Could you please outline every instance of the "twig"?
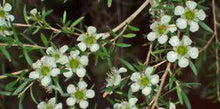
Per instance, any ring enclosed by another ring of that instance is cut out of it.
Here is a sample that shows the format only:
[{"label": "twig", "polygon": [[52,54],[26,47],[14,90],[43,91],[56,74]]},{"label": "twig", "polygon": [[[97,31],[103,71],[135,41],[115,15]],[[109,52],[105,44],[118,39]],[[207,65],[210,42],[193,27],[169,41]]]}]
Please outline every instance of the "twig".
[{"label": "twig", "polygon": [[153,66],[153,67],[157,68],[155,67],[158,67],[168,61],[166,60],[163,61]]},{"label": "twig", "polygon": [[215,34],[212,35],[212,36],[203,48],[199,51],[200,53],[207,49],[211,43],[214,38],[215,38]]},{"label": "twig", "polygon": [[164,85],[167,75],[170,69],[171,63],[168,63],[165,71],[162,77],[160,87],[159,85],[159,89],[156,95],[153,99],[153,104],[151,109],[155,109],[156,105],[157,107],[158,100]]},{"label": "twig", "polygon": [[146,60],[144,63],[144,65],[147,65],[150,59],[150,57],[152,50],[152,42],[149,47],[149,48]]},{"label": "twig", "polygon": [[24,92],[25,93],[33,84],[33,82],[32,82],[26,87],[25,88],[20,94],[19,92],[18,98],[20,98]]},{"label": "twig", "polygon": [[[31,47],[36,48],[47,49],[47,47],[44,47],[36,45],[24,44],[22,45],[25,47]],[[0,42],[0,46],[6,46],[11,44],[1,43]],[[12,46],[16,47],[20,45],[16,44],[12,44],[11,46]]]},{"label": "twig", "polygon": [[[31,69],[24,69],[26,70],[22,70],[11,73],[10,74],[14,75],[18,75],[22,73],[23,71],[27,72]],[[4,79],[8,77],[9,76],[4,75],[0,75],[0,79]],[[7,73],[6,72],[6,74],[7,74]]]}]

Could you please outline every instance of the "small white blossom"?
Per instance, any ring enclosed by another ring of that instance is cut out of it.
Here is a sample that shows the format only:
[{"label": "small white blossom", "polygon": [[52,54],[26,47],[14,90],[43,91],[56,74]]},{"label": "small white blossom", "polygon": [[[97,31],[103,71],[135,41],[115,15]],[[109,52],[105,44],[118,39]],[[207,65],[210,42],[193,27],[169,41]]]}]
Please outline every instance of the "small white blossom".
[{"label": "small white blossom", "polygon": [[0,4],[0,26],[5,26],[10,27],[11,26],[10,22],[11,20],[11,22],[15,20],[13,19],[15,19],[13,15],[12,15],[8,13],[12,10],[12,6],[8,3],[5,3],[2,7]]},{"label": "small white blossom", "polygon": [[169,33],[167,32],[172,32],[172,33],[176,31],[177,29],[175,24],[169,24],[171,20],[171,16],[165,15],[163,15],[160,20],[161,21],[156,21],[152,24],[151,24],[150,28],[152,29],[152,33],[151,31],[147,36],[147,39],[150,41],[155,41],[153,40],[158,39],[158,42],[161,44],[163,44],[167,42],[168,38],[167,34]]},{"label": "small white blossom", "polygon": [[34,16],[36,16],[38,11],[37,10],[36,8],[33,9],[29,12]]},{"label": "small white blossom", "polygon": [[91,26],[90,25],[87,29],[87,32],[85,34],[81,34],[77,39],[77,41],[81,41],[82,42],[78,43],[78,47],[79,47],[81,51],[85,51],[87,47],[88,48],[89,48],[91,52],[96,52],[100,47],[98,43],[97,42],[101,37],[102,39],[106,38],[107,35],[102,33],[98,34],[96,33],[97,31],[95,27]]},{"label": "small white blossom", "polygon": [[64,53],[68,50],[68,46],[66,45],[62,46],[61,48],[57,49],[56,49],[53,47],[51,47],[47,48],[46,53],[51,56],[55,58],[57,63],[64,64],[66,64],[68,62],[68,58]]},{"label": "small white blossom", "polygon": [[0,36],[4,36],[3,37],[12,35],[13,34],[12,31],[11,32],[7,26],[0,26]]},{"label": "small white blossom", "polygon": [[180,41],[178,37],[176,36],[174,36],[170,38],[169,42],[173,47],[173,51],[171,51],[167,53],[167,60],[170,62],[176,62],[174,61],[178,60],[178,65],[183,68],[187,67],[189,64],[189,60],[190,58],[195,59],[198,57],[199,53],[199,52],[198,48],[194,47],[192,47],[190,46],[192,42],[192,40],[187,36],[183,36],[182,40]]},{"label": "small white blossom", "polygon": [[123,73],[127,72],[127,69],[123,67],[121,67],[118,71],[116,68],[112,68],[111,72],[106,75],[108,75],[107,80],[106,78],[107,83],[106,87],[117,86],[121,83],[122,79],[120,74]]},{"label": "small white blossom", "polygon": [[114,104],[113,109],[138,109],[136,106],[136,104],[138,100],[137,98],[130,98],[129,101],[124,101],[120,103],[116,103]]},{"label": "small white blossom", "polygon": [[176,24],[178,28],[183,29],[187,28],[187,23],[190,27],[190,31],[192,32],[195,32],[199,30],[198,20],[199,21],[203,21],[206,17],[206,16],[205,12],[201,9],[196,9],[197,5],[197,3],[193,1],[188,1],[187,0],[186,5],[185,9],[183,6],[177,6],[174,11],[174,14],[178,16],[179,16],[181,17],[177,19]]},{"label": "small white blossom", "polygon": [[58,105],[56,102],[56,98],[54,97],[52,98],[47,102],[43,101],[41,102],[37,105],[37,109],[62,109],[63,108],[62,103],[58,103]]},{"label": "small white blossom", "polygon": [[144,72],[136,72],[132,74],[130,78],[132,81],[133,82],[130,87],[131,87],[132,92],[138,92],[136,91],[142,90],[142,94],[145,94],[143,95],[148,96],[151,92],[152,88],[151,90],[151,86],[156,85],[158,84],[159,80],[159,76],[156,74],[152,74],[154,69],[153,67],[150,67],[146,68]]},{"label": "small white blossom", "polygon": [[87,100],[93,98],[94,98],[95,94],[94,90],[91,89],[87,89],[87,85],[88,87],[87,83],[83,82],[85,81],[81,81],[77,83],[79,84],[76,86],[72,84],[68,85],[67,89],[67,93],[71,94],[70,95],[70,96],[71,97],[67,98],[66,102],[68,106],[73,106],[77,103],[79,104],[80,108],[84,108],[83,109],[87,108],[89,104]]},{"label": "small white blossom", "polygon": [[73,51],[72,52],[71,50],[70,55],[68,58],[68,62],[65,64],[67,68],[65,68],[69,71],[63,73],[65,77],[69,78],[70,77],[71,77],[73,73],[76,73],[78,77],[82,78],[83,77],[86,75],[86,71],[85,66],[89,65],[88,64],[88,56],[85,55],[81,56],[80,57],[80,52],[77,50]]},{"label": "small white blossom", "polygon": [[29,74],[29,78],[37,79],[41,80],[41,84],[46,87],[49,85],[50,85],[51,81],[51,77],[55,77],[60,74],[60,69],[57,68],[55,60],[53,57],[45,56],[43,57],[39,60],[37,62],[33,63],[32,68],[33,66],[34,71],[33,71]]}]

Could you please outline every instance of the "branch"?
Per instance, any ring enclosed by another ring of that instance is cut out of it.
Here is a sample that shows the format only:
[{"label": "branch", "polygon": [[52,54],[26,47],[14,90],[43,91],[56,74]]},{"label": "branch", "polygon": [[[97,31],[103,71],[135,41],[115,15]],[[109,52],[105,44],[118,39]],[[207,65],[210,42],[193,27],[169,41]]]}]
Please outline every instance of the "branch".
[{"label": "branch", "polygon": [[145,60],[144,65],[147,65],[150,59],[150,57],[152,50],[152,44],[151,42],[148,52],[146,59],[146,62]]},{"label": "branch", "polygon": [[[11,73],[13,75],[18,75],[22,73],[23,71],[27,72],[31,70],[29,69],[24,69],[26,70],[22,70]],[[0,79],[4,79],[8,77],[9,76],[4,75],[0,75]],[[6,74],[7,74],[7,73],[6,72]]]},{"label": "branch", "polygon": [[[24,44],[22,45],[25,47],[31,47],[36,48],[47,49],[47,47],[44,47],[36,45]],[[11,44],[1,43],[0,42],[0,46],[7,46]],[[20,46],[17,44],[12,44],[13,48],[14,47]]]},{"label": "branch", "polygon": [[154,102],[151,109],[155,109],[156,105],[157,107],[158,100],[163,88],[167,75],[170,69],[171,63],[168,63],[165,71],[161,79],[161,85],[160,83],[159,89],[155,97],[153,98],[153,102]]}]

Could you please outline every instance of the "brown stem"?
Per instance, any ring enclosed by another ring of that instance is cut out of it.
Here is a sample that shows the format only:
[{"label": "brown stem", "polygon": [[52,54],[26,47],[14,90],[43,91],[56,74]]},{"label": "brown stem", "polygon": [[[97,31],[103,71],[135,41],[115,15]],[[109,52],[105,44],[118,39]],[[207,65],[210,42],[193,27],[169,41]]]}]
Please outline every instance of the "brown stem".
[{"label": "brown stem", "polygon": [[[47,49],[47,47],[44,47],[36,45],[24,44],[22,45],[25,47],[31,47],[36,48]],[[0,42],[0,46],[6,46],[11,44],[1,43]],[[10,46],[16,47],[20,45],[17,44],[13,44]]]},{"label": "brown stem", "polygon": [[[22,70],[10,73],[10,74],[14,75],[18,75],[22,73],[23,71],[26,72],[30,71],[30,69],[24,69],[26,70]],[[8,77],[9,76],[4,75],[0,75],[0,79],[4,79]]]}]

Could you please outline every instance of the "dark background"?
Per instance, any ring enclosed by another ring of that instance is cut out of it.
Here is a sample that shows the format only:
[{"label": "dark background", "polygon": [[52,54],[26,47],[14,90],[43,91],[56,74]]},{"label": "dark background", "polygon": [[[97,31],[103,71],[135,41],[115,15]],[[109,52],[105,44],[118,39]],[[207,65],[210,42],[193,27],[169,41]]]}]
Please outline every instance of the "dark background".
[{"label": "dark background", "polygon": [[[107,27],[113,28],[123,21],[137,9],[145,0],[113,0],[112,8],[107,8],[106,1],[104,0],[100,0],[100,3],[96,0],[69,0],[65,3],[61,0],[45,0],[44,2],[40,2],[40,0],[10,0],[9,2],[14,6],[12,12],[15,16],[16,20],[14,21],[17,23],[23,23],[23,5],[27,3],[27,10],[31,10],[31,9],[36,7],[40,10],[44,6],[48,9],[54,9],[53,13],[48,18],[49,23],[57,28],[56,23],[61,21],[63,15],[63,11],[66,10],[67,12],[67,19],[73,21],[81,16],[85,16],[83,23],[83,25],[89,26],[92,25],[98,28],[98,32],[107,32]],[[150,32],[149,26],[151,22],[151,18],[148,12],[149,6],[131,23],[135,26],[141,29],[141,31],[136,33],[138,37],[131,39],[127,40],[123,39],[118,40],[133,44],[131,48],[117,48],[112,59],[114,65],[118,67],[119,63],[118,57],[123,58],[131,62],[135,62],[137,60],[144,62],[146,56],[148,51],[148,46],[141,46],[146,43],[148,40],[143,38],[143,34],[146,34]],[[190,69],[187,69],[185,74],[178,78],[182,81],[193,82],[191,81],[203,83],[202,85],[186,90],[192,105],[192,109],[220,109],[220,104],[213,100],[209,100],[205,98],[206,89],[204,89],[209,81],[205,76],[208,72],[206,67],[208,62],[204,63],[201,68],[205,70],[200,70],[200,74],[198,78],[194,77],[194,76]],[[105,69],[106,62],[104,61],[94,67],[94,60],[91,56],[89,67],[88,65],[87,69],[92,79],[90,81],[95,84],[96,96],[90,105],[92,109],[96,101],[98,104],[98,109],[104,109],[110,106],[107,100],[102,98],[102,93],[99,93],[105,82],[105,73],[109,69]],[[1,74],[12,72],[24,69],[29,68],[24,59],[17,56],[21,51],[15,48],[12,48],[9,50],[12,55],[12,63],[9,63],[0,53],[0,63],[4,62],[6,66],[6,70],[1,66]],[[18,109],[18,99],[15,97],[8,97],[0,95],[0,108],[5,109]],[[59,46],[66,44],[70,46],[74,46],[77,42],[75,37],[66,37],[65,34],[61,34],[52,41]],[[38,101],[43,100],[49,98],[53,96],[53,94],[45,94],[42,88],[35,84],[34,87],[34,93]],[[211,8],[206,11],[208,15],[205,21],[211,28],[213,25],[211,6],[211,0],[205,0],[207,1],[203,4]],[[24,109],[35,109],[36,105],[32,102],[30,97],[28,93],[23,103]],[[40,45],[43,45],[38,35],[31,36],[31,34],[27,36],[29,36],[36,42]],[[216,0],[217,4],[216,10],[217,18],[218,20],[220,17],[220,1]],[[31,56],[32,59],[35,60],[41,57],[41,53],[35,52]],[[8,79],[6,80],[0,80],[0,87],[12,80]],[[201,37],[201,32],[198,32],[193,35],[196,37]],[[64,91],[68,83],[62,83],[64,87]],[[65,99],[61,98],[60,99],[65,106]],[[42,31],[46,34],[50,35],[50,32]],[[178,107],[178,109],[186,109],[186,107]],[[22,33],[23,28],[19,28]],[[171,97],[176,95],[174,93]]]}]

